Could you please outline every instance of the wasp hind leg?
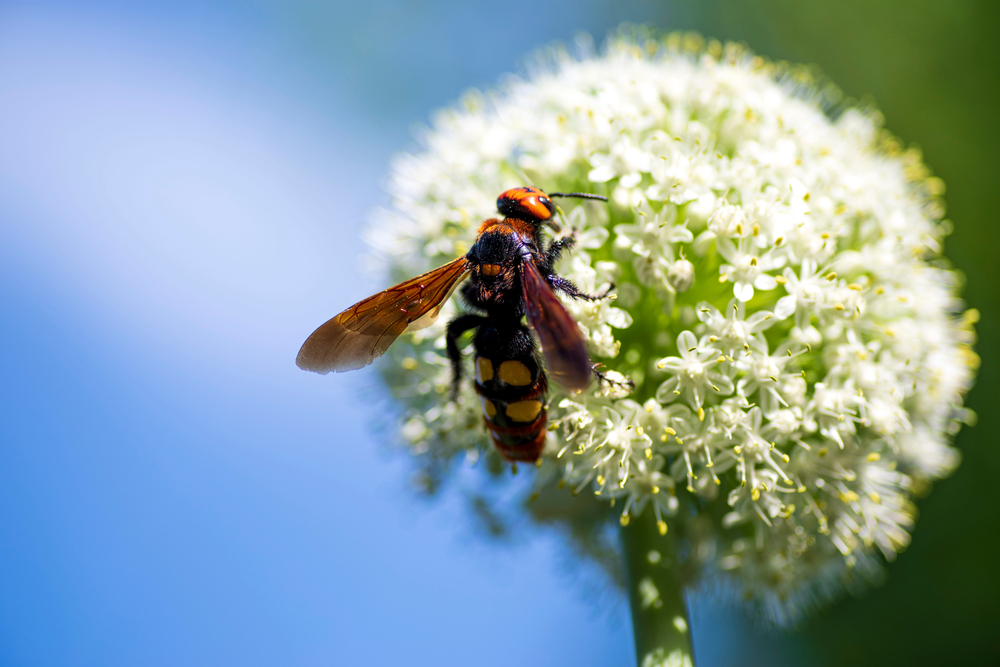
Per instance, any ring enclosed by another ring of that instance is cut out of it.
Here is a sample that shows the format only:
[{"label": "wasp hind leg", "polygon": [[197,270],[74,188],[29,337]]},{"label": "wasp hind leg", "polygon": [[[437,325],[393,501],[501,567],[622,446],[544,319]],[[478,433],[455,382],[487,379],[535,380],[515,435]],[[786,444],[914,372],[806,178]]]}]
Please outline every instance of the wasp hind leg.
[{"label": "wasp hind leg", "polygon": [[487,321],[485,317],[472,314],[465,314],[457,317],[448,324],[446,335],[446,351],[452,367],[452,385],[451,400],[457,400],[462,374],[462,354],[458,347],[458,338],[467,331],[478,327]]}]

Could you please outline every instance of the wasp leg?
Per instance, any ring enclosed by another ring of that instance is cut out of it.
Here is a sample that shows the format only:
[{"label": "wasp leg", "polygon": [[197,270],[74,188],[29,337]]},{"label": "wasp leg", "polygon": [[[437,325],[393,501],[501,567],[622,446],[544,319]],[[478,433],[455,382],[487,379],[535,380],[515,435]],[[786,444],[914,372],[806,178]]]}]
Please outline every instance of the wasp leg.
[{"label": "wasp leg", "polygon": [[635,390],[635,385],[634,381],[627,377],[623,380],[614,380],[609,378],[606,372],[599,370],[602,364],[596,363],[592,365],[592,371],[599,384],[623,389],[627,388],[630,393]]},{"label": "wasp leg", "polygon": [[576,243],[577,239],[577,230],[573,229],[571,235],[563,237],[552,242],[549,246],[544,255],[542,265],[540,269],[543,274],[547,274],[552,273],[555,265],[561,257],[564,251],[572,249]]},{"label": "wasp leg", "polygon": [[458,338],[467,331],[475,328],[486,322],[486,318],[478,315],[466,314],[457,317],[448,324],[446,335],[446,352],[452,366],[453,375],[452,388],[452,400],[457,399],[462,373],[462,356],[457,344]]},{"label": "wasp leg", "polygon": [[598,301],[610,297],[611,293],[615,286],[611,284],[599,294],[594,295],[588,294],[579,289],[573,282],[563,277],[556,274],[550,274],[547,278],[548,283],[555,289],[560,291],[575,299],[581,299],[589,301]]}]

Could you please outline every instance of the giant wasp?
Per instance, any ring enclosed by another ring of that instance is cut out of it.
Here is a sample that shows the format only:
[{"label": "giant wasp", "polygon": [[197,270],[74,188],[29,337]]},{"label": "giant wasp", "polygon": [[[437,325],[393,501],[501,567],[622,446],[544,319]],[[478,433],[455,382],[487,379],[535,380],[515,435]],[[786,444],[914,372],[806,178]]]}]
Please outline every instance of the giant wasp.
[{"label": "giant wasp", "polygon": [[[436,320],[443,305],[462,280],[469,277],[461,292],[465,302],[473,312],[459,315],[447,327],[446,346],[456,391],[462,375],[462,357],[457,342],[463,333],[474,328],[475,385],[493,443],[502,456],[509,461],[535,462],[544,448],[547,418],[545,400],[548,390],[546,373],[568,390],[584,390],[595,375],[579,327],[553,292],[558,290],[575,299],[598,300],[609,294],[588,295],[553,270],[562,253],[575,245],[575,234],[544,244],[540,229],[546,224],[558,230],[552,218],[557,210],[550,197],[575,197],[608,201],[599,195],[576,193],[545,193],[531,186],[506,190],[496,201],[502,219],[488,219],[481,224],[474,246],[463,257],[362,300],[320,326],[303,344],[295,361],[300,368],[320,373],[349,371],[369,365],[384,352],[400,334],[425,328]],[[534,338],[522,321],[525,316],[538,338],[545,364],[543,369]]]}]

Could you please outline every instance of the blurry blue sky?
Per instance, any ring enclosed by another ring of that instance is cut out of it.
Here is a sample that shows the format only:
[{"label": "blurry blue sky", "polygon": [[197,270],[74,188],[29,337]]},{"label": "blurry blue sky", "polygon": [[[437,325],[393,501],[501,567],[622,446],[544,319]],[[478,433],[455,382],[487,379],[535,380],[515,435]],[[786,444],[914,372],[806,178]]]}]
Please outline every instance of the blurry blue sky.
[{"label": "blurry blue sky", "polygon": [[[627,606],[584,592],[558,538],[543,533],[502,548],[479,538],[459,494],[427,504],[408,488],[410,463],[370,429],[384,416],[372,369],[330,378],[300,372],[292,362],[299,345],[315,325],[379,286],[358,277],[359,231],[368,211],[385,200],[379,185],[391,154],[412,145],[411,127],[470,86],[487,86],[534,48],[586,28],[599,36],[622,20],[675,21],[663,4],[648,2],[485,5],[444,1],[422,4],[401,1],[382,3],[3,3],[0,14],[0,665],[382,665],[632,664],[633,656]],[[712,636],[699,664],[718,664],[746,627],[725,625],[706,607]]]}]

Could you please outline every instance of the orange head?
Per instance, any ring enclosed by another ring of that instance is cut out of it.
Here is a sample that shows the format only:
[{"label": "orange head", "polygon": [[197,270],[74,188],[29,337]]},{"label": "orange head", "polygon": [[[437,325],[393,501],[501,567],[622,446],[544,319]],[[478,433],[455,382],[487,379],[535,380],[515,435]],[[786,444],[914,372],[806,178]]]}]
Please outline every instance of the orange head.
[{"label": "orange head", "polygon": [[498,197],[497,206],[500,213],[506,217],[542,222],[547,221],[552,217],[555,211],[555,206],[549,197],[538,188],[530,187],[520,187],[507,190]]}]

